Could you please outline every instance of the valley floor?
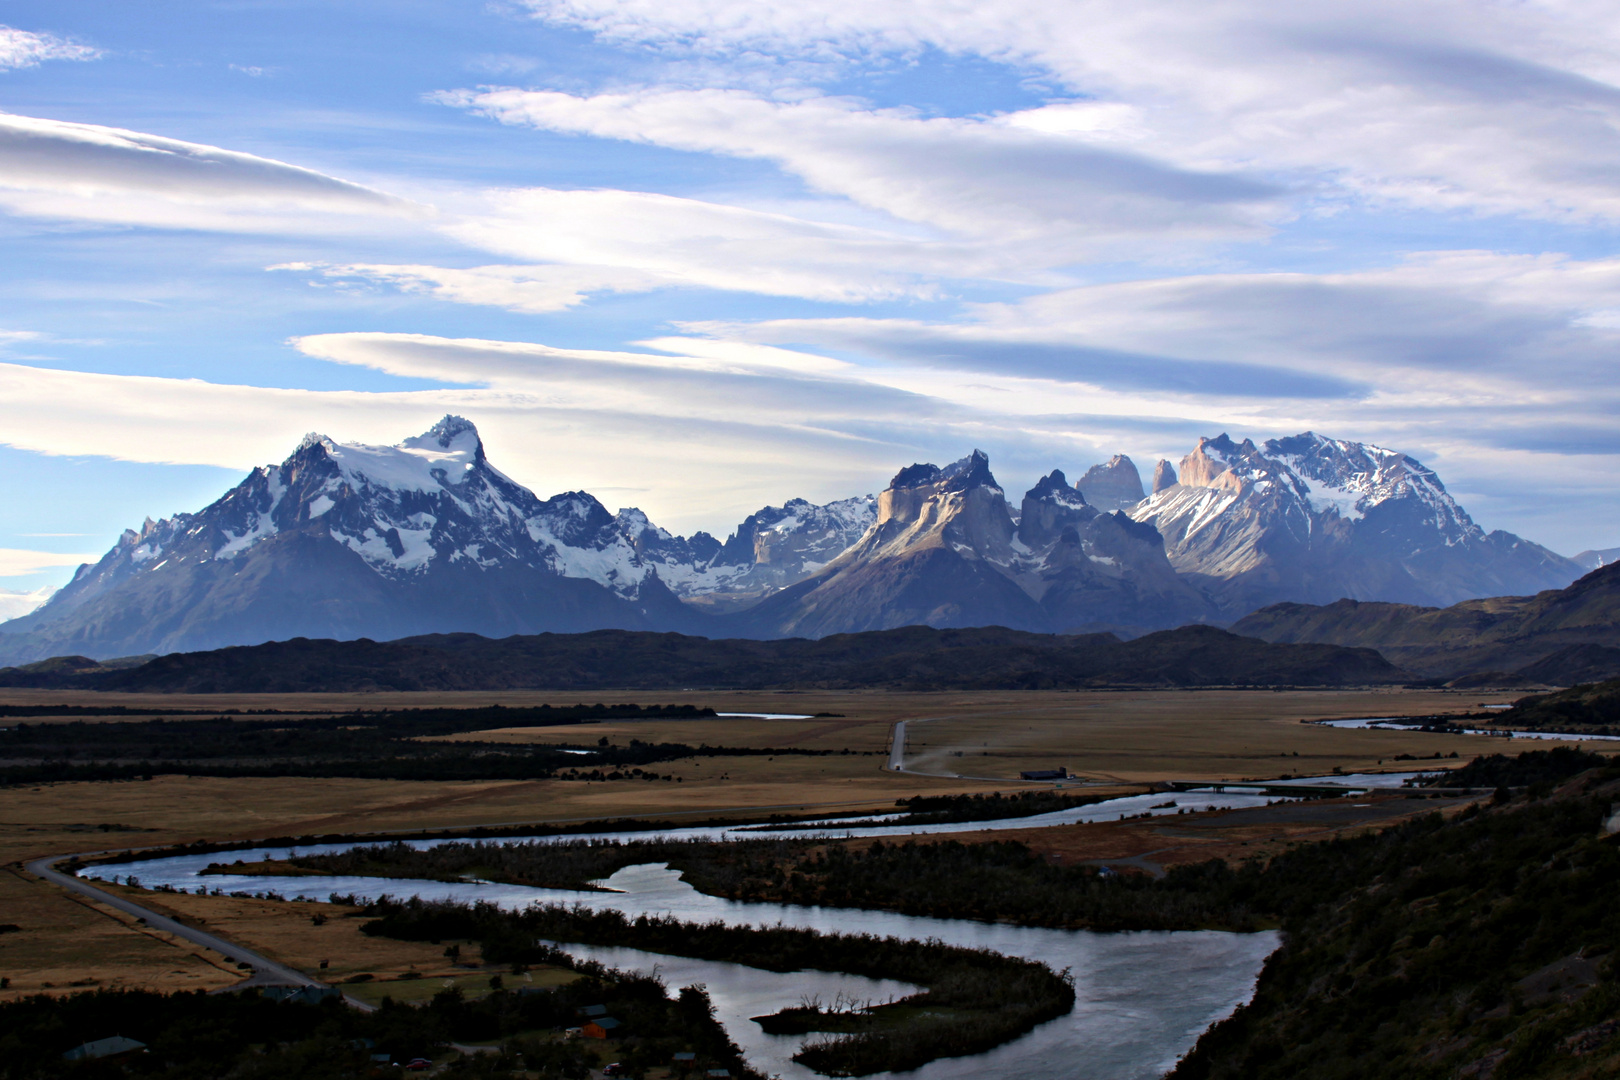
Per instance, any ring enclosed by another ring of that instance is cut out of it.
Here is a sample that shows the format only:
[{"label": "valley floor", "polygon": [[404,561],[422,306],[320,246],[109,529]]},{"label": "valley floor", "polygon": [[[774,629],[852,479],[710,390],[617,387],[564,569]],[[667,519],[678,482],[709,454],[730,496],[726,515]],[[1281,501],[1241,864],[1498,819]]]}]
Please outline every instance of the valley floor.
[{"label": "valley floor", "polygon": [[[0,933],[0,1000],[93,988],[219,989],[246,979],[231,958],[143,925],[138,920],[31,877],[22,864],[45,855],[298,835],[377,833],[634,817],[684,824],[710,819],[893,808],[896,799],[919,795],[1050,789],[1017,780],[1019,770],[1065,766],[1092,793],[1140,791],[1156,780],[1220,781],[1414,768],[1413,758],[1454,766],[1503,746],[1494,740],[1408,731],[1343,730],[1301,722],[1323,718],[1461,713],[1506,700],[1486,692],[1380,691],[1217,691],[925,694],[688,694],[679,699],[727,713],[791,714],[802,719],[719,718],[597,723],[550,728],[512,728],[453,737],[485,742],[598,743],[656,742],[835,751],[827,756],[697,757],[658,764],[671,779],[459,781],[154,776],[149,780],[0,787],[0,908],[15,928]],[[1360,833],[1438,809],[1453,816],[1469,799],[1375,795],[1144,820],[979,833],[974,827],[928,839],[1017,840],[1051,862],[1100,864],[1155,875],[1179,864],[1277,854],[1299,844]],[[140,895],[142,904],[330,982],[369,974],[356,993],[406,992],[415,980],[464,982],[469,993],[486,992],[489,973],[455,968],[440,949],[359,934],[352,912],[333,905],[223,897]],[[380,707],[573,704],[576,698],[534,694],[338,695],[170,698],[12,691],[0,704],[197,709],[347,710]],[[887,772],[893,724],[908,720],[907,765],[939,774],[958,772],[985,779]],[[623,693],[592,696],[652,704],[653,696]]]}]

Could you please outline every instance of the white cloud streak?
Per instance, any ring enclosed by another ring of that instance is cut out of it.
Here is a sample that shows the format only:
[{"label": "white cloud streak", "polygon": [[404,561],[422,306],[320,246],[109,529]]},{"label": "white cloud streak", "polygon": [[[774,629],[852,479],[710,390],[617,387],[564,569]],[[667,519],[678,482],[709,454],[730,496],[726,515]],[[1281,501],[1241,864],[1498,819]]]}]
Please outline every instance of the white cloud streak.
[{"label": "white cloud streak", "polygon": [[0,577],[21,576],[55,568],[78,565],[86,562],[95,563],[101,555],[88,553],[66,554],[20,549],[0,548]]},{"label": "white cloud streak", "polygon": [[561,190],[531,188],[488,191],[443,225],[444,232],[471,246],[512,258],[631,270],[675,284],[842,302],[934,296],[938,290],[929,276],[945,268],[987,268],[988,260],[962,245],[921,243],[895,234],[668,195],[612,190]]},{"label": "white cloud streak", "polygon": [[677,283],[677,279],[627,268],[558,265],[514,266],[499,265],[464,268],[449,268],[426,265],[291,263],[273,266],[268,269],[317,273],[321,278],[342,282],[355,280],[393,287],[402,292],[428,296],[447,302],[497,307],[516,312],[536,314],[560,311],[583,304],[590,294],[605,292],[643,292]]},{"label": "white cloud streak", "polygon": [[176,228],[287,232],[374,229],[378,220],[422,215],[427,209],[375,190],[294,165],[249,154],[124,129],[0,113],[0,206],[18,215]]},{"label": "white cloud streak", "polygon": [[[1324,192],[1364,201],[1582,220],[1620,218],[1620,19],[1601,1],[1483,5],[1466,0],[1437,0],[1425,4],[1372,0],[1350,9],[1329,0],[1308,0],[1284,6],[1252,0],[1214,5],[1188,0],[1145,5],[1124,0],[1012,0],[992,5],[959,0],[906,0],[857,6],[831,0],[776,5],[752,0],[528,0],[538,17],[595,33],[605,40],[709,57],[708,71],[752,72],[760,56],[807,59],[846,74],[851,64],[900,55],[914,59],[929,48],[1018,65],[1056,80],[1076,95],[1122,111],[1092,134],[1127,138],[1133,151],[1195,170],[1254,169],[1298,173]],[[1045,114],[1013,122],[1050,130],[1064,118]]]},{"label": "white cloud streak", "polygon": [[0,25],[0,71],[33,67],[42,62],[52,60],[87,61],[101,58],[101,52],[94,48],[49,34],[35,33]]},{"label": "white cloud streak", "polygon": [[772,162],[821,191],[951,235],[1004,242],[1039,238],[1072,256],[1084,244],[1150,236],[1160,241],[1255,236],[1264,218],[1278,213],[1278,190],[1241,176],[1197,173],[1157,163],[1121,149],[1094,145],[1069,133],[1053,133],[987,119],[925,118],[904,110],[874,110],[848,100],[827,97],[781,103],[738,90],[653,89],[583,97],[548,91],[492,89],[441,95],[441,100],[512,124]]}]

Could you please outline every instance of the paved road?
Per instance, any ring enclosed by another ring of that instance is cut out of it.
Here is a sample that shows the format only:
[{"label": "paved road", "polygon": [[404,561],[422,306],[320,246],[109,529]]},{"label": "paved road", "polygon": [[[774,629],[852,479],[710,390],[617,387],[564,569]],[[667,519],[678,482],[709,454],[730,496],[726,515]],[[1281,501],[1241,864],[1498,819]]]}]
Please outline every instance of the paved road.
[{"label": "paved road", "polygon": [[907,721],[899,721],[894,724],[892,729],[891,750],[888,767],[892,772],[904,772],[904,757]]},{"label": "paved road", "polygon": [[246,984],[260,985],[315,986],[324,985],[301,972],[210,933],[185,924],[68,874],[55,870],[52,866],[69,856],[52,856],[27,863],[29,871],[50,882],[145,921],[150,928],[169,933],[195,944],[215,951],[235,961],[248,963],[254,971]]},{"label": "paved road", "polygon": [[[1027,781],[1001,776],[984,776],[948,771],[930,771],[907,767],[905,763],[906,731],[908,723],[922,723],[950,717],[935,717],[896,722],[892,727],[891,750],[886,768],[892,772],[936,778],[986,781],[1002,784],[1037,784],[1042,787],[1051,786],[1052,781]],[[1087,779],[1074,776],[1059,784],[1064,787],[1107,786],[1115,785],[1119,781]]]}]

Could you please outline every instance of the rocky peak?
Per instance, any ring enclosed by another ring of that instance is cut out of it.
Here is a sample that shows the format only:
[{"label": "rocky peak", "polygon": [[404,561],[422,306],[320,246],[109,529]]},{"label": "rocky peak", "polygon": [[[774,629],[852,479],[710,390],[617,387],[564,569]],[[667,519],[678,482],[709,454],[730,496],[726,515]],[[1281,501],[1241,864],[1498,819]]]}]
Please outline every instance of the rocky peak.
[{"label": "rocky peak", "polygon": [[1129,508],[1145,498],[1139,471],[1128,456],[1116,454],[1105,463],[1092,466],[1077,483],[1087,502],[1104,511]]},{"label": "rocky peak", "polygon": [[970,455],[946,467],[941,472],[940,479],[944,484],[944,490],[950,492],[966,491],[981,486],[1000,489],[989,469],[988,456],[984,451],[975,448]]},{"label": "rocky peak", "polygon": [[1049,502],[1077,508],[1087,505],[1087,500],[1082,491],[1069,485],[1063,472],[1057,469],[1040,480],[1024,496],[1025,501]]},{"label": "rocky peak", "polygon": [[914,463],[913,465],[903,468],[892,478],[888,486],[888,490],[901,490],[931,485],[939,481],[942,471],[939,467],[930,463]]},{"label": "rocky peak", "polygon": [[989,469],[988,456],[984,451],[975,449],[971,454],[943,468],[929,463],[917,463],[900,470],[890,482],[888,490],[904,490],[941,485],[943,491],[962,491],[979,486],[998,487]]},{"label": "rocky peak", "polygon": [[[1201,437],[1196,448],[1181,459],[1179,470],[1180,484],[1190,487],[1211,487],[1222,474],[1229,471],[1229,466],[1220,454],[1217,440]],[[1228,437],[1224,434],[1218,438],[1230,443]],[[1213,448],[1217,450],[1215,454],[1208,452]]]},{"label": "rocky peak", "polygon": [[552,537],[566,545],[578,547],[590,546],[597,541],[603,532],[616,524],[616,518],[593,495],[583,491],[572,491],[557,495],[540,504],[539,511],[533,518],[538,522],[542,522]]},{"label": "rocky peak", "polygon": [[468,435],[481,444],[476,427],[472,422],[462,417],[448,414],[435,424],[421,437],[423,440],[432,439],[441,447],[448,448],[455,440],[464,435]]},{"label": "rocky peak", "polygon": [[1089,506],[1082,491],[1068,485],[1062,470],[1055,470],[1026,492],[1021,507],[1017,535],[1022,543],[1032,550],[1053,543],[1062,529],[1095,517],[1098,511]]},{"label": "rocky peak", "polygon": [[1152,493],[1156,494],[1178,483],[1177,473],[1171,463],[1165,459],[1160,459],[1155,467],[1152,480]]}]

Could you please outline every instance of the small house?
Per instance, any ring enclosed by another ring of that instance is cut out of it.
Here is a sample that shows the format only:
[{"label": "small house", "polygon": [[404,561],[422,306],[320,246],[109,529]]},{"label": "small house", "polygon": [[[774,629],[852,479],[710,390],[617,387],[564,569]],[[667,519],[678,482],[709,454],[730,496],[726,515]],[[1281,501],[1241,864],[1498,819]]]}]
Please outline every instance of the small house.
[{"label": "small house", "polygon": [[70,1061],[100,1059],[146,1050],[146,1044],[120,1035],[84,1043],[64,1053],[61,1058]]},{"label": "small house", "polygon": [[603,1039],[616,1037],[621,1023],[613,1018],[604,1016],[589,1021],[581,1027],[581,1035],[586,1038]]},{"label": "small house", "polygon": [[317,1005],[328,999],[341,999],[343,993],[335,987],[320,985],[305,985],[300,987],[282,986],[271,986],[262,988],[260,994],[266,1000],[297,1004]]},{"label": "small house", "polygon": [[705,1071],[706,1080],[729,1080],[730,1075],[729,1070],[722,1068],[716,1068]]},{"label": "small house", "polygon": [[1020,771],[1020,779],[1030,781],[1053,780],[1062,780],[1068,777],[1066,767],[1058,767],[1054,769]]},{"label": "small house", "polygon": [[606,1016],[608,1011],[606,1006],[601,1004],[596,1004],[582,1007],[576,1010],[576,1015],[588,1018],[594,1018]]}]

